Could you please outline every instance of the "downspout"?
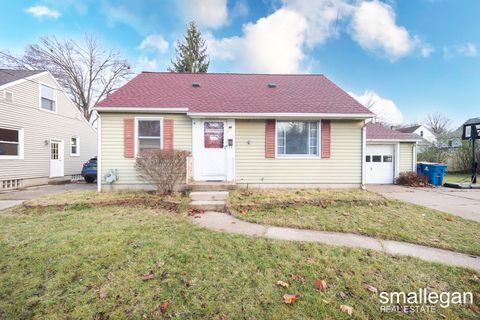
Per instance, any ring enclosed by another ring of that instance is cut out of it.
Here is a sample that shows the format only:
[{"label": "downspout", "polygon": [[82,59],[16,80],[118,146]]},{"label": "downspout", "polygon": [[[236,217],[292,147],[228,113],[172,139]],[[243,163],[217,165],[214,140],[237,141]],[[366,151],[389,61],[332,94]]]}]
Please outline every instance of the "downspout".
[{"label": "downspout", "polygon": [[101,192],[102,190],[102,156],[101,158],[102,150],[102,144],[101,146],[102,137],[101,118],[100,113],[98,113],[97,132],[97,148],[98,152],[97,157],[97,192]]},{"label": "downspout", "polygon": [[361,189],[365,190],[366,188],[366,164],[365,160],[366,152],[366,129],[367,123],[365,119],[362,128],[362,139],[361,158]]}]

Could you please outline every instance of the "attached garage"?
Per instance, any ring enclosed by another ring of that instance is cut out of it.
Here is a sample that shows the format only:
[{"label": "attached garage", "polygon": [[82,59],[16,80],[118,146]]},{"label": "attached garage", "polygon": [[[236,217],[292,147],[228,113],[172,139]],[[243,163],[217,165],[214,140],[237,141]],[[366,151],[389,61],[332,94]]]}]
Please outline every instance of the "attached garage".
[{"label": "attached garage", "polygon": [[416,151],[417,137],[412,134],[404,133],[389,129],[378,124],[368,123],[366,130],[366,146],[365,150],[364,163],[365,180],[367,184],[393,184],[396,178],[402,172],[416,171]]}]

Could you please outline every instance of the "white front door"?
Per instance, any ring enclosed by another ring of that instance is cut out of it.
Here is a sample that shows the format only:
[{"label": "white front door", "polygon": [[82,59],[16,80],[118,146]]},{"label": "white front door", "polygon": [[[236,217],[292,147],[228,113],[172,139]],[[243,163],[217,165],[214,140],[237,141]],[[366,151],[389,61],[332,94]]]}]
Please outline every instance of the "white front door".
[{"label": "white front door", "polygon": [[394,181],[394,145],[366,145],[366,182],[372,184],[392,184]]},{"label": "white front door", "polygon": [[63,141],[61,140],[56,140],[52,139],[51,141],[50,139],[50,177],[60,177],[64,176],[64,148]]},{"label": "white front door", "polygon": [[193,125],[193,153],[194,175],[194,180],[201,181],[233,181],[233,161],[234,139],[233,135],[234,129],[234,120],[214,120],[194,119],[192,123]]}]

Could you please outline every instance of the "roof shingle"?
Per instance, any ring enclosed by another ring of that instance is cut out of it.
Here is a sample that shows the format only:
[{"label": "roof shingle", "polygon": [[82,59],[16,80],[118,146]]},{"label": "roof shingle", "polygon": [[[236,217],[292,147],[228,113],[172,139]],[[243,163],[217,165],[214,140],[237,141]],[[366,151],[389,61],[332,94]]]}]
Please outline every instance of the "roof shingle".
[{"label": "roof shingle", "polygon": [[376,123],[368,123],[366,127],[366,133],[367,139],[374,139],[397,140],[419,140],[418,136],[414,134],[400,132],[396,130],[393,130]]},{"label": "roof shingle", "polygon": [[22,70],[4,69],[0,69],[0,86],[6,84],[34,75],[45,71],[42,70]]},{"label": "roof shingle", "polygon": [[[243,113],[329,113],[352,114],[373,114],[344,91],[322,75],[288,75],[256,74],[200,73],[143,72],[97,105],[98,107],[187,108],[192,112]],[[200,87],[193,87],[193,83],[198,83]],[[275,83],[276,87],[268,86]]]}]

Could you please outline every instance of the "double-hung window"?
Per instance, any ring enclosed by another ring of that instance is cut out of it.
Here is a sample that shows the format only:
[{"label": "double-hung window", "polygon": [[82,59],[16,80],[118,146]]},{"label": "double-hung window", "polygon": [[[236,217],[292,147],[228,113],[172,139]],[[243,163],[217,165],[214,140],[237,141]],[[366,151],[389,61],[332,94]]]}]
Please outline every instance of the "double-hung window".
[{"label": "double-hung window", "polygon": [[276,126],[277,130],[277,156],[319,156],[319,121],[278,121]]},{"label": "double-hung window", "polygon": [[72,136],[70,139],[70,155],[73,156],[79,156],[80,154],[80,144],[79,137],[75,136]]},{"label": "double-hung window", "polygon": [[23,157],[23,129],[12,129],[0,128],[0,159],[18,159]]},{"label": "double-hung window", "polygon": [[40,104],[41,109],[53,112],[57,111],[56,110],[56,100],[55,93],[54,89],[48,86],[44,85],[40,85],[41,87],[41,102],[40,100],[41,106]]},{"label": "double-hung window", "polygon": [[155,119],[153,118],[144,119],[138,117],[136,126],[137,132],[136,131],[137,141],[137,154],[154,150],[162,149],[163,147],[162,135],[163,131],[163,120],[160,118]]}]

